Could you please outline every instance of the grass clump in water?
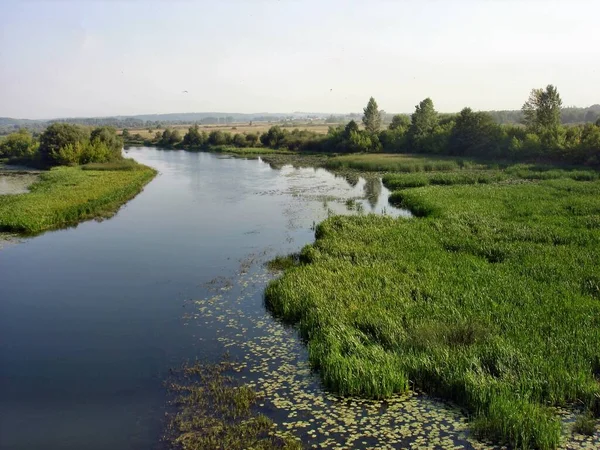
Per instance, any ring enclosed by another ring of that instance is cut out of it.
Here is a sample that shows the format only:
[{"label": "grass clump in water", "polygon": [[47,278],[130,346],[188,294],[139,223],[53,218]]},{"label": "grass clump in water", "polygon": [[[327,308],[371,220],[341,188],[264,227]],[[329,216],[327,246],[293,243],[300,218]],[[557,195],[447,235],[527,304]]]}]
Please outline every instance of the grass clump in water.
[{"label": "grass clump in water", "polygon": [[155,170],[139,164],[119,161],[115,163],[109,163],[98,165],[88,165],[84,168],[76,167],[56,167],[42,174],[37,182],[30,186],[30,192],[16,195],[0,195],[0,231],[15,232],[25,234],[34,234],[50,229],[72,225],[87,219],[108,217],[116,212],[122,204],[134,197],[156,174]]},{"label": "grass clump in water", "polygon": [[299,263],[299,255],[294,254],[290,255],[284,255],[286,256],[278,255],[273,259],[267,262],[267,268],[272,271],[282,271],[291,268]]},{"label": "grass clump in water", "polygon": [[575,433],[587,435],[591,436],[595,433],[597,420],[589,413],[585,413],[578,416],[573,425],[572,430]]},{"label": "grass clump in water", "polygon": [[254,410],[260,397],[253,389],[245,385],[239,385],[226,373],[235,370],[235,365],[226,361],[219,364],[209,365],[195,364],[191,366],[184,366],[180,374],[180,379],[171,383],[168,388],[176,394],[175,404],[178,410],[171,418],[169,426],[169,440],[173,447],[185,450],[223,449],[298,449],[302,448],[299,442],[288,434],[276,432],[274,424],[270,419]]},{"label": "grass clump in water", "polygon": [[265,300],[272,313],[296,325],[307,342],[310,360],[326,386],[339,394],[379,398],[414,388],[457,402],[473,417],[472,428],[479,436],[520,448],[557,448],[561,438],[560,420],[550,407],[584,403],[597,418],[600,413],[600,385],[598,381],[600,350],[600,304],[596,291],[600,265],[600,181],[580,181],[564,178],[523,183],[431,185],[394,192],[392,199],[422,218],[402,219],[373,216],[331,217],[317,227],[315,243],[302,249],[302,265],[292,267],[266,289]]}]

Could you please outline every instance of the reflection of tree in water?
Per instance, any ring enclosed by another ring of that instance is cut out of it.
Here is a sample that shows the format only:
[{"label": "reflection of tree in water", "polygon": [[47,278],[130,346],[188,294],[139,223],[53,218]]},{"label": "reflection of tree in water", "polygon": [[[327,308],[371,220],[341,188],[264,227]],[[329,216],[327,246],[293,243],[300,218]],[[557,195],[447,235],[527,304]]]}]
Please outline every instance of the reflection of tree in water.
[{"label": "reflection of tree in water", "polygon": [[368,177],[364,186],[364,190],[365,196],[371,208],[375,208],[377,202],[382,190],[382,185],[381,180],[377,177]]}]

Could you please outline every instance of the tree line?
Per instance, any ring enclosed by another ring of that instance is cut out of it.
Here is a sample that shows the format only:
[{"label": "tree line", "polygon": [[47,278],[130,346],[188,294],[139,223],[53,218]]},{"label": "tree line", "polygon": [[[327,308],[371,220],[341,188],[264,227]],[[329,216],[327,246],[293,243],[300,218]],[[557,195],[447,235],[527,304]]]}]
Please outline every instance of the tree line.
[{"label": "tree line", "polygon": [[96,162],[103,163],[122,159],[123,140],[116,132],[116,128],[104,126],[94,128],[66,123],[54,123],[49,126],[38,136],[34,136],[25,128],[9,135],[0,141],[0,158],[4,158],[13,163],[18,163],[41,167],[48,167],[60,165],[75,165]]},{"label": "tree line", "polygon": [[574,164],[600,165],[600,117],[593,123],[567,125],[561,124],[562,101],[556,87],[549,85],[545,88],[533,89],[520,112],[521,124],[498,124],[488,112],[477,112],[467,107],[457,114],[441,114],[437,112],[431,99],[427,97],[416,106],[413,115],[394,115],[388,127],[382,128],[382,114],[374,98],[370,99],[363,111],[361,127],[354,119],[344,125],[330,126],[327,135],[322,135],[306,130],[287,130],[275,125],[260,135],[255,133],[245,134],[220,131],[201,132],[196,124],[182,137],[177,130],[166,129],[145,143],[172,148],[197,149],[226,145],[241,147],[253,147],[259,145],[271,148],[297,151],[342,153],[359,152],[417,153],[517,160],[544,160]]},{"label": "tree line", "polygon": [[[125,129],[122,136],[126,143],[156,145],[167,148],[202,149],[218,146],[253,147],[259,146],[303,152],[348,153],[353,152],[424,153],[430,154],[481,157],[491,159],[530,160],[544,160],[575,164],[600,165],[600,117],[593,123],[565,125],[560,122],[564,111],[558,90],[551,84],[545,88],[533,89],[520,112],[521,124],[498,124],[491,114],[466,108],[457,114],[441,114],[437,112],[431,99],[427,97],[416,106],[413,115],[395,115],[387,127],[382,126],[384,113],[372,97],[363,111],[361,126],[353,119],[344,125],[330,126],[326,136],[307,130],[289,130],[276,125],[263,133],[233,133],[217,130],[201,132],[198,125],[191,126],[183,136],[175,129],[167,128],[163,131],[157,131],[153,139],[145,140],[139,135],[131,136]],[[0,143],[0,158],[19,159],[40,165],[75,164],[109,161],[121,157],[122,141],[113,127],[103,126],[94,128],[66,123],[52,123],[37,137],[22,129],[4,138]]]}]

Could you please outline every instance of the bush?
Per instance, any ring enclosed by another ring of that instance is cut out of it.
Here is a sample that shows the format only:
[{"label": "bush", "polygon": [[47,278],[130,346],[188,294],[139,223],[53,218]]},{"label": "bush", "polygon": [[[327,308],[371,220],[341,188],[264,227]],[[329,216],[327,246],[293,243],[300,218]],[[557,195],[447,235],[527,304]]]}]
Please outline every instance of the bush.
[{"label": "bush", "polygon": [[32,157],[37,151],[39,144],[35,142],[31,134],[25,129],[20,129],[18,132],[10,134],[0,142],[0,157],[5,158],[25,158]]}]

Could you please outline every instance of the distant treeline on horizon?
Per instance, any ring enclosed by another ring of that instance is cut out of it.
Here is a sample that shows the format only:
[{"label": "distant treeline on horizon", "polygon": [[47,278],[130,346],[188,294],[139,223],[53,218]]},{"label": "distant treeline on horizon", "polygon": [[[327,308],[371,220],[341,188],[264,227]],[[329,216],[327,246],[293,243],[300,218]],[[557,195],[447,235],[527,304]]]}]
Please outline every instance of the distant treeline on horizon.
[{"label": "distant treeline on horizon", "polygon": [[[0,117],[0,134],[9,134],[24,127],[33,132],[41,132],[50,124],[60,122],[89,126],[112,126],[118,128],[163,128],[167,125],[186,125],[190,124],[209,125],[225,125],[243,122],[286,122],[320,120],[327,124],[342,123],[362,118],[362,113],[336,114],[302,113],[282,114],[259,113],[252,114],[207,112],[209,113],[187,113],[153,114],[126,116],[78,118],[62,118],[46,120],[39,120],[19,119]],[[585,108],[577,107],[565,107],[561,109],[561,123],[566,124],[572,124],[593,123],[600,118],[600,103]],[[522,122],[523,115],[521,110],[502,110],[500,111],[486,111],[499,124],[516,124]],[[395,114],[383,112],[383,122],[390,122]],[[459,113],[447,113],[453,115]],[[407,112],[406,116],[412,115]]]}]

